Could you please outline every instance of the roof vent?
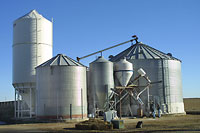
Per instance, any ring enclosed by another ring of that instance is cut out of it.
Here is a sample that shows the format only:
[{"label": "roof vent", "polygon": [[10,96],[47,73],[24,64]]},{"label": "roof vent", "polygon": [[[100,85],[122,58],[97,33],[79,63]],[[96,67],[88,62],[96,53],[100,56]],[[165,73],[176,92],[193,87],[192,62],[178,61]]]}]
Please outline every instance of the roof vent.
[{"label": "roof vent", "polygon": [[110,59],[114,57],[115,56],[111,55],[108,57]]},{"label": "roof vent", "polygon": [[172,57],[172,53],[167,53],[168,56]]}]

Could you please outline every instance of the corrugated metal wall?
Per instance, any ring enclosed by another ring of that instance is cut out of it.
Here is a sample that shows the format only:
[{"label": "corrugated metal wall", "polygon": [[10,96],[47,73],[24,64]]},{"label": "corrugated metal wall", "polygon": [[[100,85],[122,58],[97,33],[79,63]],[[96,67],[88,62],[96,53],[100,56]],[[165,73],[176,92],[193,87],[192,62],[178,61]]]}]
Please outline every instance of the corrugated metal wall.
[{"label": "corrugated metal wall", "polygon": [[108,61],[102,57],[99,57],[98,59],[91,63],[90,62],[89,79],[89,89],[88,93],[89,97],[89,113],[94,113],[94,108],[99,108],[97,109],[103,110],[108,95],[109,96],[111,92],[111,90],[109,89],[114,88],[113,71],[113,63],[109,61]]},{"label": "corrugated metal wall", "polygon": [[37,70],[37,117],[41,118],[66,119],[71,117],[74,118],[86,118],[87,116],[87,106],[86,73],[86,69],[85,67],[77,66],[46,66],[44,67],[38,67]]}]

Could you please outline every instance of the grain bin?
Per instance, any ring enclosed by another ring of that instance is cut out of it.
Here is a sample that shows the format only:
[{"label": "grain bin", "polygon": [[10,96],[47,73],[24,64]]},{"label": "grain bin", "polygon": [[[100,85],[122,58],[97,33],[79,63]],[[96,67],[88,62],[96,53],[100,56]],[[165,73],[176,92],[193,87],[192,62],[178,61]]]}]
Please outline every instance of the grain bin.
[{"label": "grain bin", "polygon": [[85,118],[87,117],[87,107],[86,72],[86,67],[72,59],[64,55],[60,54],[58,54],[58,55],[47,61],[36,68],[37,75],[36,80],[37,80],[36,91],[37,96],[36,99],[36,106],[37,110],[36,114],[38,118],[54,119]]},{"label": "grain bin", "polygon": [[[185,113],[184,108],[182,92],[181,68],[181,62],[179,59],[175,58],[170,54],[166,54],[162,52],[144,44],[140,42],[138,42],[134,45],[133,45],[127,49],[115,56],[110,59],[110,61],[115,62],[119,61],[121,59],[125,58],[130,62],[133,64],[135,70],[138,70],[140,68],[144,69],[144,70],[149,77],[149,78],[152,82],[157,81],[162,81],[162,83],[153,84],[151,88],[150,89],[150,95],[151,95],[150,99],[155,101],[156,103],[160,105],[163,113],[167,113],[171,114],[178,113]],[[145,110],[147,110],[147,92],[145,92],[140,96],[145,104],[143,108]],[[139,106],[136,101],[135,101],[131,106],[134,115],[137,115],[137,108],[139,108]],[[145,81],[141,80],[141,81],[137,84],[141,86],[145,85]],[[135,73],[132,79],[132,80],[139,75]]]},{"label": "grain bin", "polygon": [[32,11],[25,15],[14,21],[13,26],[13,78],[12,83],[15,89],[15,100],[20,101],[22,103],[17,105],[19,106],[15,107],[15,115],[18,117],[27,117],[28,112],[31,118],[35,113],[35,90],[36,74],[35,67],[46,61],[51,58],[52,58],[52,22],[51,22],[38,13],[36,10],[32,10]]},{"label": "grain bin", "polygon": [[113,69],[113,63],[100,56],[99,58],[89,64],[89,95],[88,93],[89,99],[89,113],[94,113],[96,108],[102,111],[104,110],[105,105],[107,98],[110,94],[111,92],[111,88],[114,88]]},{"label": "grain bin", "polygon": [[[118,61],[114,63],[114,75],[115,87],[119,86],[122,87],[126,87],[128,84],[130,80],[133,75],[133,64],[127,61],[126,58],[123,58]],[[130,95],[127,96],[120,102],[123,103],[121,106],[121,114],[126,114],[128,115],[130,111],[129,110],[131,102],[132,97],[128,96]],[[118,106],[117,105],[118,115],[119,113],[119,109],[120,107]],[[122,95],[125,95],[126,92],[124,91],[123,90]]]}]

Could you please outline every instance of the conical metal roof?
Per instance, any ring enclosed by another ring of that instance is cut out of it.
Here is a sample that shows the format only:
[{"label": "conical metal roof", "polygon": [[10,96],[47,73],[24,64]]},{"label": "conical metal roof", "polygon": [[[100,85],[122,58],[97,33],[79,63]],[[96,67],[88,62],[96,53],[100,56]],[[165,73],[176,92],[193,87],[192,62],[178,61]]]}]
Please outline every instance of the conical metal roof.
[{"label": "conical metal roof", "polygon": [[69,57],[62,54],[58,54],[58,55],[54,57],[40,65],[37,67],[50,66],[84,66],[85,68],[85,66],[78,62],[74,60]]},{"label": "conical metal roof", "polygon": [[149,46],[144,44],[140,42],[138,42],[122,52],[118,54],[117,55],[110,58],[110,61],[114,62],[118,61],[123,58],[125,58],[129,60],[132,59],[162,59],[173,60],[177,60],[181,61],[180,60],[174,57],[173,57],[171,53],[166,54]]},{"label": "conical metal roof", "polygon": [[102,62],[106,63],[105,62],[109,63],[111,61],[106,60],[103,56],[99,56],[97,59],[90,63],[94,63],[98,62],[98,63]]},{"label": "conical metal roof", "polygon": [[40,18],[45,18],[35,10],[31,10],[30,12],[21,17],[14,21],[16,21],[20,19],[33,18],[33,19]]}]

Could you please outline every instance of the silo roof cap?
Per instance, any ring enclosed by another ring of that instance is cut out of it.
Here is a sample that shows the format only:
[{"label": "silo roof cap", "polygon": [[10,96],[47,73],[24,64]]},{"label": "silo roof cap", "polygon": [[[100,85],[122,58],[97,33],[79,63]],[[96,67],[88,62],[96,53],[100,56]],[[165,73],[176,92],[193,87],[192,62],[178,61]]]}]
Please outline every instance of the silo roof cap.
[{"label": "silo roof cap", "polygon": [[58,55],[52,58],[40,65],[36,67],[37,69],[37,67],[50,66],[82,66],[86,67],[84,65],[78,62],[67,56],[63,54],[58,54]]},{"label": "silo roof cap", "polygon": [[45,18],[40,14],[34,9],[35,10],[32,10],[28,13],[21,17],[15,20],[16,21],[20,19],[33,18],[34,19],[38,18],[36,19],[41,18]]},{"label": "silo roof cap", "polygon": [[132,59],[161,59],[172,60],[176,60],[180,61],[180,60],[172,56],[172,53],[171,55],[167,54],[164,53],[147,45],[142,43],[143,42],[137,42],[137,43],[133,45],[127,49],[123,51],[115,56],[113,56],[110,60],[110,61],[115,62],[120,60],[121,59],[125,58],[129,60]]},{"label": "silo roof cap", "polygon": [[110,63],[109,62],[111,61],[106,60],[103,56],[100,56],[94,61],[90,63],[103,62],[105,63],[106,62]]}]

